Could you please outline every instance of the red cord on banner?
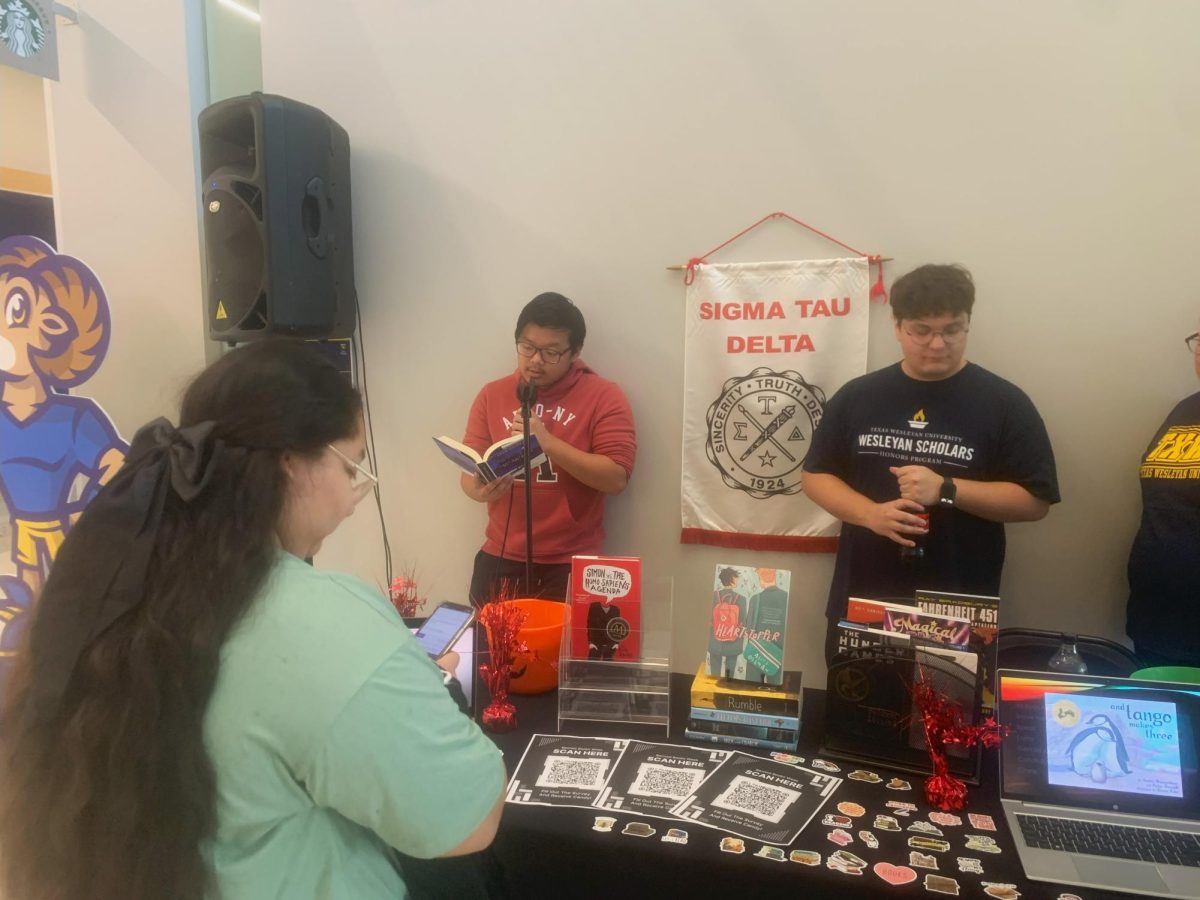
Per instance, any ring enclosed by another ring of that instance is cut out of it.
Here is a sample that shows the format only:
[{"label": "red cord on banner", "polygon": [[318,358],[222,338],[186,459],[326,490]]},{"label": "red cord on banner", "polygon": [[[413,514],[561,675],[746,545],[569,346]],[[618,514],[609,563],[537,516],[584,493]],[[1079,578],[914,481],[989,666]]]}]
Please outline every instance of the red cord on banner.
[{"label": "red cord on banner", "polygon": [[689,285],[694,282],[695,270],[698,265],[706,261],[708,257],[736,241],[760,225],[772,219],[781,218],[787,219],[859,256],[866,257],[870,265],[876,265],[878,274],[876,282],[872,285],[869,295],[871,299],[881,297],[883,302],[887,303],[887,293],[884,285],[883,266],[883,258],[879,255],[867,254],[846,244],[810,225],[784,212],[778,211],[769,214],[731,237],[701,256],[689,259],[685,269],[684,284]]}]

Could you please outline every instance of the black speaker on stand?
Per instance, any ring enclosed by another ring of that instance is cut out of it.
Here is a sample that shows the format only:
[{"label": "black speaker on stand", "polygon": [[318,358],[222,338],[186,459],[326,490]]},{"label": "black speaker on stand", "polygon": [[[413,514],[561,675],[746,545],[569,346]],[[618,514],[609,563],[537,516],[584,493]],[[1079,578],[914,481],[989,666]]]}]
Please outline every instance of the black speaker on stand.
[{"label": "black speaker on stand", "polygon": [[204,244],[207,272],[205,295],[209,336],[216,341],[241,342],[276,334],[310,338],[349,338],[354,332],[356,301],[353,261],[349,138],[345,130],[321,111],[288,98],[258,93],[221,101],[201,111],[198,120],[201,164]]}]

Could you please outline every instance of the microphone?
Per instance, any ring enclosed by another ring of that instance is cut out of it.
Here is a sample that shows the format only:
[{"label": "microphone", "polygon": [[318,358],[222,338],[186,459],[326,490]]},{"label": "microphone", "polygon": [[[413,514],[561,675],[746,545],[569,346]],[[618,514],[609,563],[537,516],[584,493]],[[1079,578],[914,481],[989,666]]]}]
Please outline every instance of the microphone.
[{"label": "microphone", "polygon": [[537,385],[531,382],[518,381],[516,388],[516,395],[522,407],[522,413],[527,419],[530,410],[536,402],[537,394]]}]

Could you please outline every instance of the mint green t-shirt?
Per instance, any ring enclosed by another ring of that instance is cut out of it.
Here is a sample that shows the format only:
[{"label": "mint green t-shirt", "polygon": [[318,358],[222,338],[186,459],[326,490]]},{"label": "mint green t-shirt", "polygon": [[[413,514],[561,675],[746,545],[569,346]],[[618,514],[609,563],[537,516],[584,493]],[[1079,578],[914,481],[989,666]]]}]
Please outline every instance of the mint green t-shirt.
[{"label": "mint green t-shirt", "polygon": [[393,608],[376,590],[349,576],[319,571],[283,552],[270,580],[222,649],[219,677],[205,717],[205,738],[217,775],[218,827],[209,851],[221,900],[369,900],[407,896],[402,879],[389,858],[389,846],[421,859],[440,856],[464,841],[484,819],[499,795],[506,776],[500,752],[450,698],[438,669],[419,646]]}]

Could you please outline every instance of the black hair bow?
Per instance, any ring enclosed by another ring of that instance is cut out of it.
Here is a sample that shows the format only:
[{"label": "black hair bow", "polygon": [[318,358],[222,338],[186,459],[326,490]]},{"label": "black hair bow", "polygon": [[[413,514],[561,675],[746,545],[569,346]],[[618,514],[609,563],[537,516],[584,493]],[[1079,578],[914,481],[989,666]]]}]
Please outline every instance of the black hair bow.
[{"label": "black hair bow", "polygon": [[144,599],[144,589],[169,490],[188,503],[206,491],[222,457],[233,449],[214,436],[214,422],[204,422],[178,430],[162,417],[144,426],[136,433],[124,466],[94,498],[68,536],[55,559],[36,610],[31,635],[33,677],[26,715],[33,723],[49,721],[58,710],[80,659],[91,643],[121,617],[136,608]]}]

